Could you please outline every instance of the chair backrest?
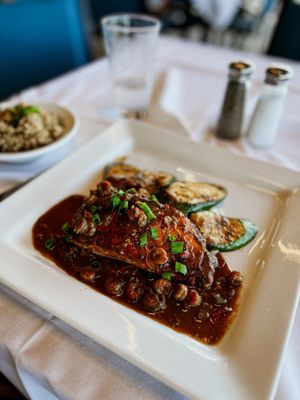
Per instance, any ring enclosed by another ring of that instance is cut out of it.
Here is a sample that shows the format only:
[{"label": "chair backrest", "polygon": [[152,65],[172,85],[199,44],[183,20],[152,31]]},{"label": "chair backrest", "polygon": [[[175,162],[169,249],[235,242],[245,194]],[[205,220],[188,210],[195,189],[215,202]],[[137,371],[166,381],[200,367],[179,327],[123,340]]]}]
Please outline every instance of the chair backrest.
[{"label": "chair backrest", "polygon": [[79,0],[16,0],[12,1],[0,1],[0,100],[26,87],[37,84],[85,63],[88,59],[88,54],[84,31],[83,22],[81,17]]},{"label": "chair backrest", "polygon": [[143,5],[141,0],[111,0],[107,1],[101,0],[90,0],[92,13],[95,21],[98,24],[100,18],[108,14],[122,12],[143,12]]},{"label": "chair backrest", "polygon": [[271,41],[270,46],[268,50],[268,54],[281,57],[288,58],[300,61],[300,5],[299,0],[286,0],[283,4],[282,12],[277,25],[275,29],[273,37]]}]

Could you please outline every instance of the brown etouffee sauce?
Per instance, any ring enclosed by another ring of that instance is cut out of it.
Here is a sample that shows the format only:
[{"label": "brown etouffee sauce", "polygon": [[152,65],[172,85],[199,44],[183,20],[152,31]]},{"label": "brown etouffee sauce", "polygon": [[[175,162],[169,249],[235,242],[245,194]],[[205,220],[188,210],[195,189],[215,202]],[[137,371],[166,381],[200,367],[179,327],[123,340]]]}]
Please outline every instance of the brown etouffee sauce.
[{"label": "brown etouffee sauce", "polygon": [[[102,294],[114,299],[120,303],[137,311],[177,331],[188,335],[197,340],[207,344],[217,344],[225,333],[237,309],[241,286],[240,282],[235,281],[232,273],[222,256],[218,255],[218,267],[215,272],[214,284],[208,289],[199,289],[202,300],[200,305],[193,307],[185,307],[183,302],[176,302],[172,297],[172,292],[168,295],[166,308],[156,313],[147,312],[143,307],[140,299],[135,303],[128,301],[124,293],[120,296],[113,296],[107,293],[104,284],[105,278],[110,274],[118,270],[129,278],[131,270],[142,281],[145,288],[151,287],[158,276],[148,272],[111,259],[99,257],[81,250],[72,244],[62,227],[65,223],[71,224],[74,214],[83,202],[83,195],[73,195],[63,200],[40,217],[33,227],[33,244],[36,249],[70,275],[83,282]],[[94,282],[87,281],[83,278],[82,270],[87,267],[91,267],[96,270]],[[51,251],[45,247],[45,242],[50,239],[55,239],[54,247]]]}]

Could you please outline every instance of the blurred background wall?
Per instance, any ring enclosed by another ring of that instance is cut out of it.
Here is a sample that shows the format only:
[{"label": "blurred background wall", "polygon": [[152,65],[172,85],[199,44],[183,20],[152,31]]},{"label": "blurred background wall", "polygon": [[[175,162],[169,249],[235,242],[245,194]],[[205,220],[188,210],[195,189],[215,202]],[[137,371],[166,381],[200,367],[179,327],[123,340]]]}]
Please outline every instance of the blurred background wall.
[{"label": "blurred background wall", "polygon": [[178,36],[191,40],[253,52],[265,53],[300,60],[300,0],[121,0],[0,0],[0,99],[4,99],[23,89],[37,84],[78,67],[104,54],[99,19],[106,14],[118,12],[140,12],[155,15],[163,21],[162,33]]}]

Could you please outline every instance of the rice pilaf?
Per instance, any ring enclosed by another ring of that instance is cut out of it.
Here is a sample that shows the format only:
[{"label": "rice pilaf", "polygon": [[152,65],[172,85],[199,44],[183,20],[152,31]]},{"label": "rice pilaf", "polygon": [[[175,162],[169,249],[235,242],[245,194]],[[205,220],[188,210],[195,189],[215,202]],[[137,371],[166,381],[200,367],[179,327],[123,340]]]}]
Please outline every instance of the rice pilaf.
[{"label": "rice pilaf", "polygon": [[60,138],[64,133],[64,128],[59,120],[58,116],[53,113],[48,112],[41,108],[23,103],[20,103],[13,107],[0,110],[0,152],[17,152],[35,149],[49,144]]}]

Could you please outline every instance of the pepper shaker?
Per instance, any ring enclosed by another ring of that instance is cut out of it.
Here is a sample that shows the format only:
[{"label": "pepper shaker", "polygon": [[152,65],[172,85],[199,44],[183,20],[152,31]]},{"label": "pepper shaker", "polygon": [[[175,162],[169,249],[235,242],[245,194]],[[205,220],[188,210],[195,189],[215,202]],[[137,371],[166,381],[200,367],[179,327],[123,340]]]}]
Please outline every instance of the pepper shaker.
[{"label": "pepper shaker", "polygon": [[274,143],[281,115],[285,97],[288,90],[288,83],[293,75],[292,69],[284,65],[280,65],[267,68],[264,84],[253,114],[248,130],[248,140],[251,145],[264,148],[269,147]]},{"label": "pepper shaker", "polygon": [[223,103],[216,130],[216,136],[223,139],[233,140],[239,138],[241,134],[246,99],[246,95],[250,85],[250,77],[254,69],[253,64],[247,61],[236,61],[229,64],[229,79],[225,93]]}]

